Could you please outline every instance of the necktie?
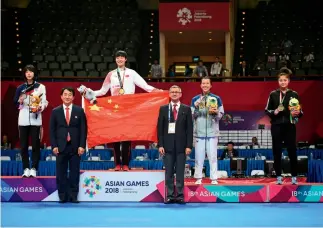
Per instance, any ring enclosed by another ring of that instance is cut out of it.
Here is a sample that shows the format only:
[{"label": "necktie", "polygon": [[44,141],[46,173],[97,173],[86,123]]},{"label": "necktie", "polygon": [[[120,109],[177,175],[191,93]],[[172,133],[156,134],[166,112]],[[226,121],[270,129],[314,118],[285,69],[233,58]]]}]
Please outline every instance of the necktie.
[{"label": "necktie", "polygon": [[[70,120],[69,108],[68,107],[64,108],[66,109],[66,116],[65,114],[66,118],[66,121],[69,126]],[[67,136],[67,141],[69,142],[71,140],[69,132]]]},{"label": "necktie", "polygon": [[174,104],[173,107],[173,114],[175,122],[177,119],[177,115],[178,113],[176,108],[177,106],[177,104]]}]

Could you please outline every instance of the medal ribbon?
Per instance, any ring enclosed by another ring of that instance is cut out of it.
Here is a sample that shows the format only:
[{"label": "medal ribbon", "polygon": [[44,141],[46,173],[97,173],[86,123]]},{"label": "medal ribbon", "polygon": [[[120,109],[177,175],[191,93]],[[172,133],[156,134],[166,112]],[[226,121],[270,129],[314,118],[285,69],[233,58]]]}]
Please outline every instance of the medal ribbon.
[{"label": "medal ribbon", "polygon": [[282,92],[280,90],[280,104],[282,105],[284,100],[286,96],[287,90],[284,97],[283,99],[282,97]]},{"label": "medal ribbon", "polygon": [[20,94],[25,94],[29,92],[33,89],[34,89],[35,82],[34,84],[33,82],[33,85],[32,83],[29,87],[27,83],[26,85],[26,88],[20,92],[22,93]]},{"label": "medal ribbon", "polygon": [[[202,96],[203,94],[200,95],[201,104],[202,103],[204,103],[204,107],[201,107],[202,108],[208,109],[207,108],[207,101],[209,93],[205,94],[204,96]],[[208,112],[206,109],[206,114],[208,117]],[[200,106],[198,107],[200,108]]]},{"label": "medal ribbon", "polygon": [[120,71],[119,73],[119,67],[117,70],[117,73],[120,85],[120,89],[123,89],[124,80],[125,78],[125,74],[126,68],[124,69],[123,78],[121,81]]}]

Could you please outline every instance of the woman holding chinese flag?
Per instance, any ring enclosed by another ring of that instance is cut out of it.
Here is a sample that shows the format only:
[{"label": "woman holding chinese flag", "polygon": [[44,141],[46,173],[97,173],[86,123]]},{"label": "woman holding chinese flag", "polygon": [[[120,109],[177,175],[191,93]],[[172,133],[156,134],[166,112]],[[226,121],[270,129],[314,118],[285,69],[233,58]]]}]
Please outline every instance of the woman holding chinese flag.
[{"label": "woman holding chinese flag", "polygon": [[[135,71],[131,69],[125,67],[127,59],[127,52],[120,50],[115,53],[115,60],[117,65],[117,69],[110,71],[106,77],[100,90],[94,91],[96,97],[104,96],[111,88],[111,96],[118,96],[126,94],[134,94],[136,85],[144,90],[148,92],[155,92],[162,91],[147,84],[147,82]],[[114,150],[115,170],[118,171],[122,170],[127,172],[129,169],[130,151],[131,141],[123,141],[121,142],[114,143]],[[121,165],[121,161],[120,157],[122,151],[122,167]],[[122,148],[120,152],[120,143]]]},{"label": "woman holding chinese flag", "polygon": [[266,108],[265,110],[267,114],[271,119],[271,129],[275,171],[277,176],[277,184],[282,184],[281,169],[282,150],[283,144],[287,147],[288,154],[291,164],[292,184],[297,184],[297,153],[296,142],[296,124],[298,120],[303,114],[299,104],[299,98],[298,93],[288,88],[290,81],[290,75],[293,73],[287,68],[282,68],[278,75],[278,80],[279,88],[271,92],[268,99]]}]

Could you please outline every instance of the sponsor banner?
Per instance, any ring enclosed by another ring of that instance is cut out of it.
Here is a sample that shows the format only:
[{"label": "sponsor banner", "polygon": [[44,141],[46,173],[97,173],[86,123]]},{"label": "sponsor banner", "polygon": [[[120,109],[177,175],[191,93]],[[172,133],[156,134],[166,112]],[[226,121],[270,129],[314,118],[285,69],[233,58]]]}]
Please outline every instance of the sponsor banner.
[{"label": "sponsor banner", "polygon": [[202,185],[198,186],[186,186],[184,191],[185,197],[185,202],[214,202],[218,203],[225,202],[229,203],[230,202],[266,202],[267,190],[266,185],[238,186],[234,186],[226,185],[228,186],[214,185]]},{"label": "sponsor banner", "polygon": [[269,201],[272,202],[323,202],[323,185],[287,185],[289,186],[281,185],[282,186],[276,185],[270,185],[269,188]]},{"label": "sponsor banner", "polygon": [[226,2],[219,3],[159,3],[159,31],[196,30],[212,30],[229,31],[229,13],[230,3]]},{"label": "sponsor banner", "polygon": [[[91,171],[82,173],[80,177],[80,182],[78,199],[81,201],[100,201],[131,202],[129,201],[138,202],[163,202],[164,192],[164,171],[156,172],[93,172]],[[5,178],[1,179],[1,201],[59,201],[58,196],[55,177],[49,178]]]},{"label": "sponsor banner", "polygon": [[[53,194],[57,195],[56,190],[57,190],[56,185],[56,177],[44,178],[32,178],[10,177],[8,178],[1,178],[1,185],[0,189],[1,195],[1,201],[20,202],[25,202],[23,201],[29,202],[34,201],[38,202],[43,200],[48,196]],[[58,195],[57,198],[58,200]]]},{"label": "sponsor banner", "polygon": [[263,124],[265,125],[265,129],[270,129],[270,125],[271,126],[269,117],[266,115],[264,111],[229,111],[225,113],[220,122],[220,129],[223,130],[257,130],[259,124]]},{"label": "sponsor banner", "polygon": [[[79,201],[89,201],[140,202],[163,202],[165,197],[164,178],[164,172],[85,172],[81,175],[79,197]],[[282,203],[293,202],[297,203],[310,202],[323,202],[323,184],[318,185],[284,185],[280,186],[276,185],[185,185],[184,191],[185,201],[193,203],[202,202],[224,203],[241,202],[277,202]],[[1,179],[1,185],[0,190],[2,202],[30,202],[53,201],[58,201],[58,196],[56,186],[56,177],[50,177],[28,178],[6,177]]]}]

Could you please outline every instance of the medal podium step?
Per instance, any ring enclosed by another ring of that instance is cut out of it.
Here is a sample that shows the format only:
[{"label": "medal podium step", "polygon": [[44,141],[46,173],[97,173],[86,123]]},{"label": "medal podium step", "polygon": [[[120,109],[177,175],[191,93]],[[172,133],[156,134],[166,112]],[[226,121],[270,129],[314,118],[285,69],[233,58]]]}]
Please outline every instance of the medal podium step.
[{"label": "medal podium step", "polygon": [[[199,185],[195,185],[193,179],[186,179],[184,192],[185,196],[185,201],[189,203],[231,203],[235,202],[248,203],[259,203],[278,202],[282,203],[291,202],[323,202],[323,184],[305,183],[303,178],[299,180],[300,184],[296,186],[288,183],[281,185],[275,185],[274,179],[266,178],[240,179],[232,179],[218,179],[219,185],[213,185],[206,183]],[[145,171],[116,172],[112,171],[82,171],[80,177],[79,194],[78,199],[81,201],[104,202],[158,202],[163,203],[165,194],[164,177],[164,171]],[[1,202],[58,202],[58,196],[56,186],[56,177],[52,176],[48,177],[26,178],[11,176],[1,176]],[[210,182],[207,178],[204,182]]]}]

